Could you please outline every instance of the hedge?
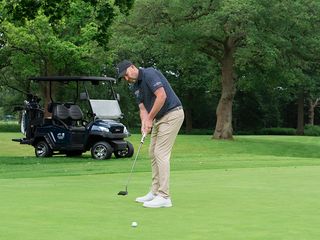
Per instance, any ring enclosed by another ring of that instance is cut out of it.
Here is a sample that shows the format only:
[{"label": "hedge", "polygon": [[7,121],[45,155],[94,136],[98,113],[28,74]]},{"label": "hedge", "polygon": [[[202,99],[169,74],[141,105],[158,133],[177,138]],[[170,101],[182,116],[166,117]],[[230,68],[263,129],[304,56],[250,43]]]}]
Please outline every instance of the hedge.
[{"label": "hedge", "polygon": [[14,122],[8,122],[2,121],[4,122],[0,122],[0,132],[20,132],[20,125],[18,123]]}]

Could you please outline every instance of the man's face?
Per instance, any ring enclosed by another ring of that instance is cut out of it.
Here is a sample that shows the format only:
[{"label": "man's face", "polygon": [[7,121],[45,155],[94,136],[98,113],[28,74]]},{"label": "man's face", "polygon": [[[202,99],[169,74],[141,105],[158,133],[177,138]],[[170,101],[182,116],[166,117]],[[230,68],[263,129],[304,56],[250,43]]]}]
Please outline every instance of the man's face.
[{"label": "man's face", "polygon": [[133,65],[129,66],[131,67],[128,67],[126,72],[123,78],[129,83],[135,83],[138,77],[139,72],[137,68]]}]

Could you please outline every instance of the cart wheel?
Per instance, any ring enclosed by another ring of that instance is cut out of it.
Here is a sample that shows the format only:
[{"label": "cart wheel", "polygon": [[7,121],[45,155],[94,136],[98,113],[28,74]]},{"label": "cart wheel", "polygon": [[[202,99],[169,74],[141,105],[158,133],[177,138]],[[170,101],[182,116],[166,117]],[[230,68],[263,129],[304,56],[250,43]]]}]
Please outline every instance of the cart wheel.
[{"label": "cart wheel", "polygon": [[134,153],[134,149],[133,145],[129,142],[127,142],[127,148],[123,150],[119,150],[114,152],[115,157],[118,158],[132,157]]},{"label": "cart wheel", "polygon": [[96,159],[101,160],[109,159],[111,157],[113,150],[109,143],[102,141],[100,142],[95,143],[91,149],[91,152],[92,158]]},{"label": "cart wheel", "polygon": [[49,146],[46,141],[39,141],[35,146],[35,153],[36,157],[51,157],[53,152],[52,151],[50,147]]}]

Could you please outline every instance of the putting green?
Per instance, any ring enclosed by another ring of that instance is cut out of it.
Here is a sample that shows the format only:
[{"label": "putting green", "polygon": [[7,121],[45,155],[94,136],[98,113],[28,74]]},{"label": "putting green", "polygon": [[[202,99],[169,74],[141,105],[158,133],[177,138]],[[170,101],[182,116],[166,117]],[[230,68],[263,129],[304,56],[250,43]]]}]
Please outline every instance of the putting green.
[{"label": "putting green", "polygon": [[[315,240],[320,236],[319,224],[320,220],[320,190],[319,186],[320,178],[320,166],[314,166],[295,167],[219,169],[184,171],[173,171],[171,177],[171,185],[172,197],[174,207],[166,209],[147,209],[134,202],[135,197],[145,193],[148,188],[150,173],[139,172],[134,174],[132,181],[129,186],[129,196],[117,196],[118,191],[123,190],[128,173],[32,178],[0,179],[0,239],[14,240],[18,239],[29,240],[43,239],[50,240],[60,240],[145,239],[202,239],[239,239],[247,240],[254,239],[297,240],[306,239]],[[133,220],[139,224],[136,228],[130,227]]]}]

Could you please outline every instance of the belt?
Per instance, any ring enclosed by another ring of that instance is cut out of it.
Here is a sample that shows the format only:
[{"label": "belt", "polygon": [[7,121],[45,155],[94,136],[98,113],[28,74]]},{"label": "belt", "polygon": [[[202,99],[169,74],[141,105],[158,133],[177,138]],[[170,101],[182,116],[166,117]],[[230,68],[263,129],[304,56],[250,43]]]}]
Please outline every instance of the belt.
[{"label": "belt", "polygon": [[183,107],[182,106],[179,106],[175,107],[169,110],[166,114],[171,112],[183,109]]},{"label": "belt", "polygon": [[171,109],[162,116],[161,117],[157,119],[156,117],[155,122],[159,121],[162,117],[165,117],[163,116],[174,111],[180,110],[184,108],[182,106],[178,106],[176,107],[175,107]]}]

